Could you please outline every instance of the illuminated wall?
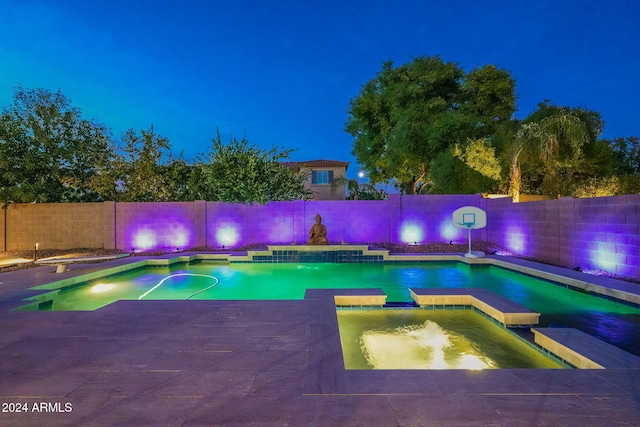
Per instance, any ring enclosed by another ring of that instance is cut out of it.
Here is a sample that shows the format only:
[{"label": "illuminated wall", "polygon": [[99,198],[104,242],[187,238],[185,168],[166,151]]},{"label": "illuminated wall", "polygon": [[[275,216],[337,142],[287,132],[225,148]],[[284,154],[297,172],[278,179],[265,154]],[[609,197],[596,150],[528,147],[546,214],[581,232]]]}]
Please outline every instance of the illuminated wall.
[{"label": "illuminated wall", "polygon": [[[390,198],[391,222],[390,233],[390,241],[409,244],[431,242],[465,242],[468,238],[468,231],[452,226],[452,215],[455,210],[464,206],[474,206],[486,210],[486,200],[479,195],[429,195],[427,196],[394,196]],[[486,230],[472,230],[472,239],[486,240]]]},{"label": "illuminated wall", "polygon": [[[575,259],[574,263],[578,266],[614,272],[622,275],[640,277],[640,255],[639,251],[640,243],[640,194],[614,197],[587,199],[574,199],[574,217],[573,247]],[[570,246],[568,241],[565,246]]]},{"label": "illuminated wall", "polygon": [[487,204],[488,225],[487,230],[487,240],[502,246],[512,252],[564,266],[607,271],[625,276],[640,277],[640,195],[619,196],[585,199],[575,199],[568,197],[555,200],[513,204],[507,199],[489,200]]},{"label": "illuminated wall", "polygon": [[514,253],[569,267],[604,270],[627,276],[640,277],[640,195],[633,195],[587,199],[570,198],[514,204],[508,199],[485,199],[480,195],[442,195],[408,196],[391,195],[387,201],[312,201],[274,202],[263,205],[241,205],[218,202],[122,203],[13,204],[4,212],[1,237],[7,251],[32,250],[37,242],[42,249],[99,248],[143,251],[148,249],[223,248],[231,249],[248,245],[305,243],[316,213],[322,216],[331,243],[363,243],[392,242],[397,243],[466,242],[467,231],[452,226],[452,212],[463,206],[475,206],[487,211],[487,228],[472,231],[472,238],[492,242]]},{"label": "illuminated wall", "polygon": [[386,201],[333,201],[329,200],[284,202],[274,202],[264,205],[239,205],[216,202],[207,202],[207,245],[211,247],[229,247],[267,243],[278,244],[305,243],[310,229],[314,223],[316,214],[320,214],[328,232],[330,243],[364,243],[387,242],[423,243],[433,241],[464,241],[467,237],[466,232],[451,226],[451,213],[460,206],[484,204],[484,199],[477,195],[461,195],[457,196],[392,196]]},{"label": "illuminated wall", "polygon": [[115,248],[131,251],[141,251],[160,248],[165,249],[180,249],[205,246],[205,202],[186,203],[174,202],[163,202],[161,203],[117,203],[115,207]]},{"label": "illuminated wall", "polygon": [[262,244],[269,242],[275,244],[289,244],[294,240],[293,236],[302,232],[296,221],[296,213],[304,202],[300,201],[293,202],[274,202],[264,205],[246,205],[217,202],[207,202],[206,236],[207,246],[217,248],[231,248],[245,245]]},{"label": "illuminated wall", "polygon": [[501,246],[513,253],[537,258],[546,261],[556,260],[566,255],[566,250],[561,246],[565,239],[564,233],[572,233],[565,224],[559,220],[559,212],[568,206],[564,199],[560,200],[533,202],[513,204],[509,198],[489,200],[487,206],[488,228],[487,226],[488,240]]}]

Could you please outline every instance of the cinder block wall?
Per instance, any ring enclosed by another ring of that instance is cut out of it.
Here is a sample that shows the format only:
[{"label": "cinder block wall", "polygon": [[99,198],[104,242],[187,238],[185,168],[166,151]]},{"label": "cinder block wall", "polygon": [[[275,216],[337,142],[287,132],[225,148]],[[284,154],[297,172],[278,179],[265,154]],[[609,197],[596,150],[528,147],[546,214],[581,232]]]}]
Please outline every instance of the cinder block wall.
[{"label": "cinder block wall", "polygon": [[[478,193],[477,195],[435,195],[413,196],[394,196],[390,197],[391,222],[390,241],[399,243],[428,242],[462,242],[468,240],[468,231],[454,226],[452,222],[452,215],[454,211],[463,206],[474,206],[486,210],[486,200]],[[486,230],[472,230],[472,239],[486,240]]]},{"label": "cinder block wall", "polygon": [[576,265],[582,267],[599,269],[627,276],[640,277],[640,195],[626,195],[604,198],[582,199],[574,199],[575,230],[573,236],[573,242],[567,242],[566,246],[572,246]]},{"label": "cinder block wall", "polygon": [[488,200],[487,205],[488,226],[487,231],[487,240],[502,246],[515,253],[558,264],[585,269],[597,269],[632,277],[640,277],[640,195],[619,196],[585,199],[561,198],[563,199],[514,204],[504,199]]},{"label": "cinder block wall", "polygon": [[160,202],[158,203],[117,203],[115,207],[115,244],[118,249],[131,250],[145,250],[155,248],[171,248],[181,249],[205,246],[205,202],[186,203],[180,202]]},{"label": "cinder block wall", "polygon": [[393,202],[390,200],[384,201],[342,201],[316,201],[305,203],[300,218],[299,234],[295,237],[298,243],[305,243],[308,238],[309,231],[315,222],[315,214],[321,214],[323,224],[327,227],[329,241],[338,243],[342,242],[354,244],[367,242],[372,243],[389,241],[390,232],[389,207]]},{"label": "cinder block wall", "polygon": [[488,227],[487,240],[497,244],[515,253],[551,262],[559,260],[565,253],[561,246],[562,238],[560,234],[565,232],[567,226],[571,226],[571,222],[565,223],[559,222],[559,207],[560,201],[542,201],[513,204],[510,199],[495,199],[488,201],[487,206]]},{"label": "cinder block wall", "polygon": [[299,232],[296,228],[296,219],[300,220],[304,202],[274,202],[263,205],[246,205],[217,202],[207,202],[206,209],[206,241],[208,246],[218,248],[257,244],[268,242],[275,244],[290,244]]},{"label": "cinder block wall", "polygon": [[264,205],[238,205],[219,202],[167,203],[124,203],[22,204],[10,205],[6,213],[6,227],[0,221],[0,236],[6,251],[31,250],[37,242],[41,249],[102,248],[116,248],[124,250],[158,248],[232,247],[266,243],[278,244],[305,243],[316,214],[320,214],[327,229],[330,242],[364,243],[385,242],[396,243],[466,241],[467,232],[452,225],[452,212],[462,206],[475,206],[487,211],[487,228],[472,231],[472,238],[493,242],[515,253],[561,265],[604,270],[627,276],[640,277],[640,195],[633,195],[588,199],[569,198],[514,204],[508,199],[484,199],[479,195],[448,195],[406,196],[392,195],[387,201],[314,201],[274,202]]},{"label": "cinder block wall", "polygon": [[61,203],[59,204],[10,204],[7,211],[6,244],[6,251],[33,250],[37,242],[40,249],[104,248],[104,203]]},{"label": "cinder block wall", "polygon": [[[216,247],[258,244],[268,242],[274,244],[302,244],[306,242],[310,228],[314,223],[316,214],[320,214],[327,231],[330,242],[335,243],[415,242],[422,243],[434,241],[464,241],[467,237],[466,231],[453,227],[451,220],[453,211],[462,206],[469,205],[475,206],[484,205],[484,200],[478,195],[432,196],[403,196],[395,195],[384,201],[316,201],[274,202],[264,205],[238,205],[216,202],[207,202],[207,246]],[[482,230],[473,231],[473,238],[484,238],[486,233]]]}]

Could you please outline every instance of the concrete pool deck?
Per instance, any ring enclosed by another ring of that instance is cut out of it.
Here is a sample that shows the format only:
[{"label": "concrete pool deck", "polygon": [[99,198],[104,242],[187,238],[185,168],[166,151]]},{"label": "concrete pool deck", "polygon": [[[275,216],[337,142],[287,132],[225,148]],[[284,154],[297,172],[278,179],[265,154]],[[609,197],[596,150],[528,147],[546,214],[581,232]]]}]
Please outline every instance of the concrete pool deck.
[{"label": "concrete pool deck", "polygon": [[[433,371],[346,371],[343,365],[333,292],[325,290],[309,290],[304,301],[120,301],[92,312],[9,311],[24,304],[24,299],[38,292],[26,289],[60,279],[53,266],[46,266],[0,274],[0,425],[22,426],[45,425],[118,425],[189,426],[193,425],[268,426],[546,426],[587,426],[636,425],[640,415],[640,369]],[[97,264],[70,265],[67,278],[133,261],[123,259]],[[594,286],[616,286],[638,294],[638,285],[619,283],[608,278],[580,275],[581,280],[593,281]],[[538,268],[557,274],[556,268],[537,264]],[[16,403],[26,404],[27,412],[16,412]]]}]

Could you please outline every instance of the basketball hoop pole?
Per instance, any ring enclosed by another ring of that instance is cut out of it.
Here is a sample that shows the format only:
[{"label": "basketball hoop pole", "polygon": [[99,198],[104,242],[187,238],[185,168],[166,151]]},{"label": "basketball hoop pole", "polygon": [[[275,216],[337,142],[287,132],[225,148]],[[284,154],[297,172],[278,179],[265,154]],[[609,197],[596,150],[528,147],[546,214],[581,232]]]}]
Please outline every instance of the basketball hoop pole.
[{"label": "basketball hoop pole", "polygon": [[463,256],[467,258],[474,258],[483,257],[485,254],[481,251],[472,252],[471,229],[478,229],[486,227],[486,212],[479,208],[474,206],[465,206],[455,210],[452,215],[453,225],[458,228],[466,228],[468,233],[468,252]]}]

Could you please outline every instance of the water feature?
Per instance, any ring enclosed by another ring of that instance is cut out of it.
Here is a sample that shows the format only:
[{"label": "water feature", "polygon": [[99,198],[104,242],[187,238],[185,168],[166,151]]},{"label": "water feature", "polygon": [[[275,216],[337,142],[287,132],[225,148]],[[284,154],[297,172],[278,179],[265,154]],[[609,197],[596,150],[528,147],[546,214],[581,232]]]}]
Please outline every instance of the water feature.
[{"label": "water feature", "polygon": [[397,310],[382,309],[378,310],[341,310],[337,311],[344,360],[346,369],[469,369],[474,370],[508,368],[529,368],[560,369],[565,367],[562,363],[541,352],[525,341],[473,310],[433,310],[411,309]]}]

